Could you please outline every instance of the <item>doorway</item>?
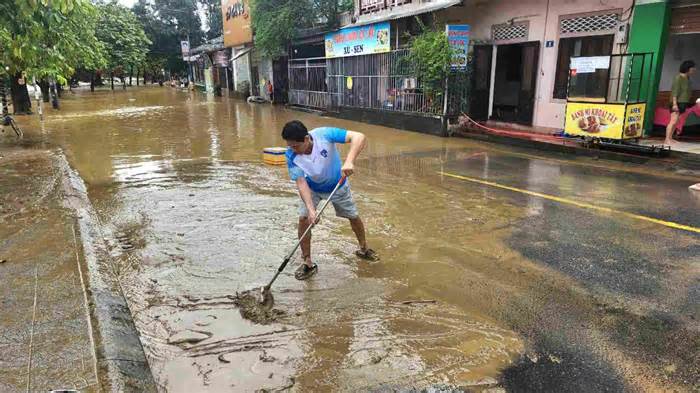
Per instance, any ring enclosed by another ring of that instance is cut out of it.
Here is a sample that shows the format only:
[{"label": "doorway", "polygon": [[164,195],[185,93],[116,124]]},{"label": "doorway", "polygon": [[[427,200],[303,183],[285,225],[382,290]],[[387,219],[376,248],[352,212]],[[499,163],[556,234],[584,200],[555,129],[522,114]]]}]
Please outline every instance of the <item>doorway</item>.
[{"label": "doorway", "polygon": [[251,95],[256,96],[261,96],[259,75],[258,72],[258,67],[254,65],[251,69]]},{"label": "doorway", "polygon": [[470,114],[472,118],[478,121],[483,121],[488,120],[489,113],[490,95],[491,79],[492,57],[493,46],[489,45],[474,45],[474,58],[473,87],[470,103]]},{"label": "doorway", "polygon": [[273,85],[274,103],[279,103],[284,104],[288,102],[288,92],[289,88],[288,73],[288,57],[281,57],[273,61]]},{"label": "doorway", "polygon": [[496,64],[494,76],[494,90],[492,116],[494,120],[532,125],[533,120],[539,51],[540,42],[527,42],[515,44],[501,45],[497,46]]}]

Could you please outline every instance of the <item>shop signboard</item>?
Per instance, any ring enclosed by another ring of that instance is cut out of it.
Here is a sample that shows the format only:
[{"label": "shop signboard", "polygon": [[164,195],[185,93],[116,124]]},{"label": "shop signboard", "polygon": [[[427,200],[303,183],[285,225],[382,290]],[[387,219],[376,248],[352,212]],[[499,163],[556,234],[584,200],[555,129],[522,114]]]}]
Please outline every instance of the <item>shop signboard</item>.
[{"label": "shop signboard", "polygon": [[223,27],[224,47],[230,47],[244,45],[253,41],[250,12],[248,0],[222,0],[222,13]]},{"label": "shop signboard", "polygon": [[183,59],[183,60],[187,61],[187,59],[189,55],[190,50],[190,46],[189,41],[181,41],[181,51]]},{"label": "shop signboard", "polygon": [[227,50],[218,50],[220,51],[216,51],[213,55],[213,63],[218,66],[225,67],[229,66],[228,65],[229,58]]},{"label": "shop signboard", "polygon": [[451,67],[455,70],[467,70],[468,53],[470,34],[471,34],[470,25],[464,24],[458,25],[446,25],[446,32],[452,53],[452,58]]},{"label": "shop signboard", "polygon": [[643,131],[646,103],[639,103],[635,104],[628,104],[627,106],[625,119],[624,138],[638,138],[642,136]]},{"label": "shop signboard", "polygon": [[566,113],[565,132],[570,135],[587,136],[600,138],[621,139],[625,116],[625,104],[579,103],[568,102],[566,109]]},{"label": "shop signboard", "polygon": [[611,139],[622,139],[639,138],[643,134],[646,103],[624,104],[612,104],[568,102],[566,110],[565,132],[570,135],[584,136]]},{"label": "shop signboard", "polygon": [[325,58],[332,58],[363,55],[377,53],[385,53],[391,51],[390,28],[390,22],[383,22],[362,26],[346,28],[325,35]]}]

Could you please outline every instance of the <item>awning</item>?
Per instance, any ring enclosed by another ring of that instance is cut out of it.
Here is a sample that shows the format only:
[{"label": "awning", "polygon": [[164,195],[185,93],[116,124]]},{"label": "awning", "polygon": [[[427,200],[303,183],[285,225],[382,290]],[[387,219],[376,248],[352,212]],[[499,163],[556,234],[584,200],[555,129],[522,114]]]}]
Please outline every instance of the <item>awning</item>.
[{"label": "awning", "polygon": [[358,21],[350,25],[342,26],[342,28],[359,26],[407,17],[436,11],[462,3],[463,0],[435,0],[431,1],[421,1],[416,4],[397,6],[378,11],[368,15],[361,15]]},{"label": "awning", "polygon": [[234,55],[231,59],[231,61],[234,61],[246,54],[253,50],[253,47],[247,47]]}]

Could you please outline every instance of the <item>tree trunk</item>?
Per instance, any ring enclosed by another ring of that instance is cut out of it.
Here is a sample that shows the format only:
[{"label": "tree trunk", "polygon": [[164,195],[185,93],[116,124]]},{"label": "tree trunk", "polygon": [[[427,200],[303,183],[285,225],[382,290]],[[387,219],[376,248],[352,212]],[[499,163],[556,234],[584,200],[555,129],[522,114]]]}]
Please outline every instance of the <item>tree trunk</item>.
[{"label": "tree trunk", "polygon": [[47,103],[50,101],[49,90],[49,84],[47,80],[46,79],[42,79],[37,83],[40,88],[42,95],[43,102]]},{"label": "tree trunk", "polygon": [[12,79],[11,84],[11,92],[13,105],[15,114],[31,114],[31,103],[26,84],[26,80],[23,84],[19,84],[19,80],[22,76],[21,73],[17,73]]},{"label": "tree trunk", "polygon": [[138,88],[139,85],[139,69],[140,68],[136,67],[136,84]]},{"label": "tree trunk", "polygon": [[121,76],[120,78],[122,82],[122,86],[123,90],[126,90],[126,78],[125,76]]},{"label": "tree trunk", "polygon": [[5,86],[6,80],[4,77],[0,77],[0,108],[2,112],[2,118],[3,118],[8,115],[9,111],[8,106]]},{"label": "tree trunk", "polygon": [[131,68],[130,66],[129,82],[129,86],[133,86],[132,82],[133,72],[133,65]]},{"label": "tree trunk", "polygon": [[110,72],[110,78],[111,90],[114,90],[114,79],[113,79],[114,77],[113,72]]},{"label": "tree trunk", "polygon": [[91,73],[90,88],[91,92],[94,92],[95,86],[95,72],[93,72]]},{"label": "tree trunk", "polygon": [[50,89],[51,101],[53,109],[59,109],[59,106],[60,88],[54,81],[50,85]]}]

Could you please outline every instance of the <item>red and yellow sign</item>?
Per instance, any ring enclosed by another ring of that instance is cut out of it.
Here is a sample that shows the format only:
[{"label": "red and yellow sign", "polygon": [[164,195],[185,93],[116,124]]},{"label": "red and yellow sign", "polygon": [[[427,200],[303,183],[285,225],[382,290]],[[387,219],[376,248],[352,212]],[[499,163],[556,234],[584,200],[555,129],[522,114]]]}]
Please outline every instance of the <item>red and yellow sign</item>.
[{"label": "red and yellow sign", "polygon": [[230,47],[239,46],[253,41],[250,10],[248,0],[222,0],[222,13],[223,27],[224,47]]},{"label": "red and yellow sign", "polygon": [[637,104],[628,104],[625,117],[624,138],[637,138],[641,137],[643,133],[643,129],[646,105],[645,103],[641,103]]},{"label": "red and yellow sign", "polygon": [[644,116],[646,104],[628,104],[573,103],[569,102],[566,109],[565,133],[572,135],[611,139],[625,139],[642,137]]}]

